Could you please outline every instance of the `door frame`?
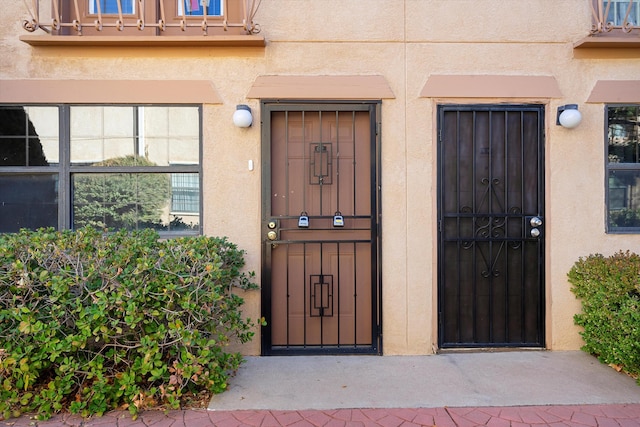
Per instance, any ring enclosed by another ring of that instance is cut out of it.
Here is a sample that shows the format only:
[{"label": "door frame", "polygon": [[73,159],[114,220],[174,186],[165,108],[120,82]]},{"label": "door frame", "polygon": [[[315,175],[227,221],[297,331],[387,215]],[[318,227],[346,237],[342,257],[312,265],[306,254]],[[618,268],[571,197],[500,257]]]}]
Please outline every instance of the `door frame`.
[{"label": "door frame", "polygon": [[[261,215],[260,239],[262,249],[261,264],[261,316],[268,321],[261,331],[261,356],[281,355],[351,354],[382,354],[382,296],[381,211],[381,135],[380,131],[381,113],[381,100],[330,101],[326,100],[293,100],[263,99],[260,106],[261,114]],[[363,349],[317,349],[312,352],[301,350],[278,350],[272,348],[272,330],[269,321],[272,312],[271,255],[271,243],[266,237],[269,230],[269,223],[271,217],[271,111],[312,111],[368,111],[370,119],[371,176],[372,246],[372,283],[372,347]]]},{"label": "door frame", "polygon": [[505,343],[500,343],[496,345],[485,345],[464,344],[456,345],[448,344],[443,347],[444,329],[443,301],[444,296],[441,288],[444,274],[443,237],[443,224],[442,189],[443,174],[442,143],[443,117],[445,111],[489,111],[493,110],[502,111],[538,111],[538,133],[539,137],[537,151],[538,186],[537,191],[539,214],[546,220],[546,170],[545,150],[546,140],[546,113],[547,105],[540,103],[471,103],[467,104],[445,103],[440,103],[436,105],[437,125],[437,139],[436,143],[437,163],[436,169],[437,208],[437,237],[436,241],[437,249],[437,282],[435,287],[437,294],[437,340],[438,350],[465,349],[478,349],[489,348],[493,350],[501,348],[537,348],[544,349],[546,345],[546,313],[547,309],[546,290],[546,232],[544,231],[543,238],[538,243],[537,247],[538,253],[539,295],[538,320],[537,325],[540,343],[536,346]]}]

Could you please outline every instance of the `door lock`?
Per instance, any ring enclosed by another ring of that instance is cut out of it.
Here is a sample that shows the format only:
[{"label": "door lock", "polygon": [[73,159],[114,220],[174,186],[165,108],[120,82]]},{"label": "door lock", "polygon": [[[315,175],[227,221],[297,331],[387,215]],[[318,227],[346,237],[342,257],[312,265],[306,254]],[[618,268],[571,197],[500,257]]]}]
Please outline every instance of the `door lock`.
[{"label": "door lock", "polygon": [[333,226],[336,227],[344,227],[344,218],[340,212],[336,212],[333,218]]},{"label": "door lock", "polygon": [[272,230],[267,233],[267,239],[272,241],[277,239],[277,232],[273,230]]},{"label": "door lock", "polygon": [[299,228],[308,228],[309,226],[309,218],[307,213],[303,211],[299,216],[298,225]]},{"label": "door lock", "polygon": [[542,235],[543,231],[543,222],[544,222],[542,218],[538,216],[532,216],[530,217],[526,217],[526,223],[528,230],[528,235],[532,238],[538,238]]}]

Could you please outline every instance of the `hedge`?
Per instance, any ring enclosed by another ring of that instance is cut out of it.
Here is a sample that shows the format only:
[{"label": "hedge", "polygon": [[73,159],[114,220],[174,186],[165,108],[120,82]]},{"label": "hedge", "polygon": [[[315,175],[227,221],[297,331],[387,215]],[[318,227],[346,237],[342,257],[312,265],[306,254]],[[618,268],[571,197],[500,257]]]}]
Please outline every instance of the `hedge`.
[{"label": "hedge", "polygon": [[63,410],[87,416],[118,408],[127,408],[134,415],[146,408],[162,405],[178,409],[187,396],[206,391],[216,393],[224,391],[229,378],[242,363],[242,355],[226,350],[231,341],[246,342],[252,338],[254,323],[241,314],[243,299],[233,288],[254,289],[253,272],[243,272],[244,252],[224,238],[194,237],[161,241],[155,231],[105,233],[89,227],[74,231],[39,230],[0,235],[0,417],[8,418],[26,412],[36,412],[41,420]]},{"label": "hedge", "polygon": [[582,312],[574,316],[575,323],[583,328],[581,334],[585,342],[583,350],[595,356],[603,363],[615,365],[635,377],[640,385],[640,255],[627,251],[621,251],[609,257],[598,254],[591,255],[576,262],[568,274],[572,292],[581,300]]}]

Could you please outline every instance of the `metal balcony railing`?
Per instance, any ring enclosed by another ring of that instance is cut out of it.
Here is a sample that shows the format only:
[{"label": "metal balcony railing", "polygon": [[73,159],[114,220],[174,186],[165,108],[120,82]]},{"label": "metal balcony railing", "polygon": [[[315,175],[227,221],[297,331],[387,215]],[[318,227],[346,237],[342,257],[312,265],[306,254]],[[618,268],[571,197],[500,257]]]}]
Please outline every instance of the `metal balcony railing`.
[{"label": "metal balcony railing", "polygon": [[[109,1],[117,7],[117,13],[105,13],[98,0],[34,0],[24,0],[31,19],[23,20],[23,28],[31,33],[39,29],[54,35],[70,35],[83,36],[83,30],[88,30],[93,35],[104,33],[113,34],[137,29],[140,34],[151,34],[160,36],[167,34],[209,35],[209,29],[216,28],[216,34],[223,34],[229,31],[250,35],[260,33],[260,26],[252,21],[262,0],[222,0],[222,14],[213,16],[208,9],[209,0],[202,2],[202,13],[198,15],[188,15],[184,0],[112,0]],[[90,1],[94,3],[88,8]]]},{"label": "metal balcony railing", "polygon": [[593,21],[592,25],[591,34],[595,35],[608,33],[615,29],[624,33],[630,33],[635,30],[640,30],[640,0],[592,0],[591,7]]}]

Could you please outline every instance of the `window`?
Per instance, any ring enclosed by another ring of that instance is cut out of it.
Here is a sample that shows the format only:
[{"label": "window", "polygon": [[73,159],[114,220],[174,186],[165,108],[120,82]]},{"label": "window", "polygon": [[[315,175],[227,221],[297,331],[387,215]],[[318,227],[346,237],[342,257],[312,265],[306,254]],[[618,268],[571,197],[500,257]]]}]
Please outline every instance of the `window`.
[{"label": "window", "polygon": [[[118,0],[91,0],[89,4],[89,14],[98,14],[98,10],[99,11],[104,14],[119,14],[118,4]],[[127,15],[131,15],[135,13],[133,0],[120,0],[121,3],[122,13]]]},{"label": "window", "polygon": [[175,213],[192,214],[197,214],[199,211],[199,178],[198,174],[175,173],[171,175],[172,198],[171,203],[171,211]]},{"label": "window", "polygon": [[[153,228],[162,234],[200,234],[200,180],[201,112],[198,106],[102,106],[62,105],[58,106],[0,106],[0,232],[14,232],[22,228],[36,229],[41,227],[76,228],[88,225],[102,228],[127,229]],[[188,177],[186,184],[176,185],[174,176]],[[173,209],[177,200],[183,200],[180,210]]]},{"label": "window", "polygon": [[607,142],[608,146],[607,171],[607,230],[612,233],[625,232],[640,232],[640,105],[624,105],[622,106],[607,106],[606,110],[607,120]]},{"label": "window", "polygon": [[205,7],[208,16],[223,16],[222,5],[222,0],[178,0],[178,15],[186,15],[203,16]]},{"label": "window", "polygon": [[640,25],[640,0],[613,0],[609,1],[605,0],[603,5],[605,12],[608,6],[609,10],[607,17],[606,22],[611,22],[615,27],[619,27],[623,25],[628,9],[629,13],[627,20],[631,25],[636,26]]}]

